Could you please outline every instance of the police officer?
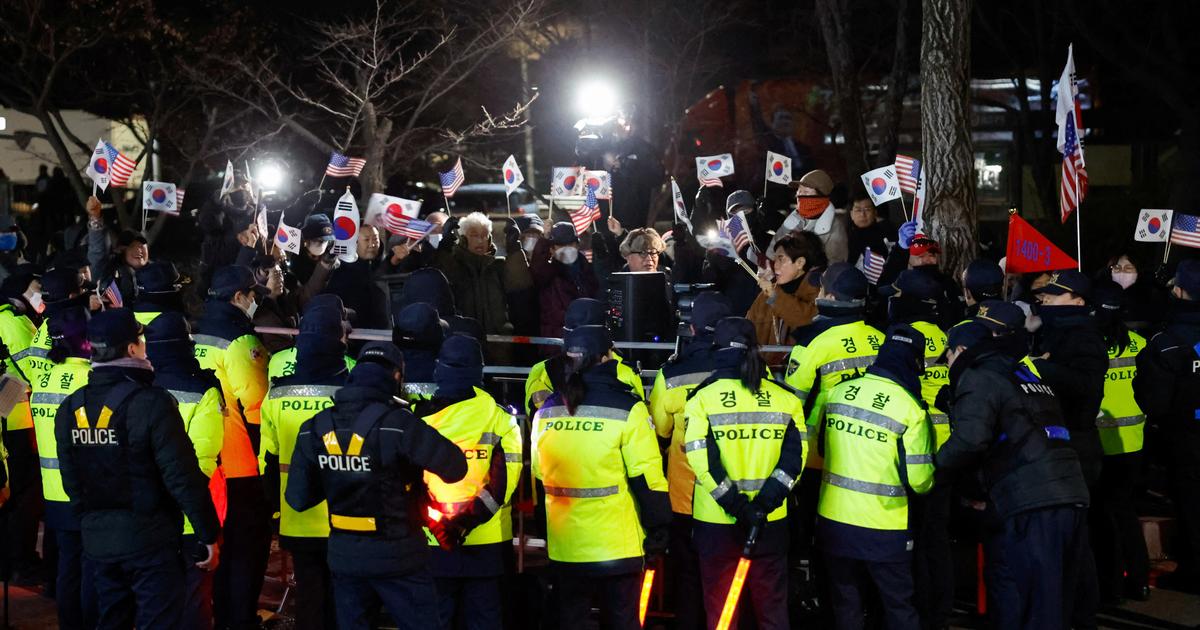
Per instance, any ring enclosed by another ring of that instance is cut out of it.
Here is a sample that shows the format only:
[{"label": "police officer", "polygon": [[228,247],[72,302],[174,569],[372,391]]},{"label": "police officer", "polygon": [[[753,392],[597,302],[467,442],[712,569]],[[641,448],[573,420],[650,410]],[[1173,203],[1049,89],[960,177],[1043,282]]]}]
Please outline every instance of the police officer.
[{"label": "police officer", "polygon": [[788,506],[784,503],[802,472],[807,454],[803,402],[785,386],[764,378],[765,366],[759,353],[754,323],[739,317],[725,317],[715,325],[713,372],[691,395],[683,410],[687,421],[684,449],[698,482],[693,499],[694,533],[696,548],[705,550],[699,557],[704,602],[709,630],[717,626],[739,557],[750,538],[757,536],[745,590],[759,629],[789,628],[787,601]]},{"label": "police officer", "polygon": [[669,440],[667,451],[667,476],[672,515],[669,562],[668,567],[675,599],[676,628],[690,629],[702,626],[704,617],[703,602],[693,596],[701,588],[697,552],[691,534],[693,524],[692,509],[695,475],[688,463],[684,447],[685,416],[684,407],[691,392],[711,375],[716,351],[712,345],[716,322],[730,314],[730,304],[723,295],[715,292],[702,292],[694,299],[689,327],[692,335],[680,351],[669,359],[656,376],[649,398],[650,411],[660,440]]},{"label": "police officer", "polygon": [[565,382],[562,388],[545,400],[534,419],[531,450],[533,476],[544,484],[548,554],[558,581],[560,628],[579,626],[587,620],[595,596],[603,628],[638,629],[638,598],[645,556],[662,553],[667,547],[670,515],[666,481],[649,414],[643,402],[618,377],[610,336],[603,326],[577,326],[564,335]]},{"label": "police officer", "polygon": [[[916,594],[916,605],[925,627],[940,628],[946,625],[953,606],[953,559],[949,534],[950,513],[953,500],[950,484],[939,484],[929,492],[912,498],[911,504],[915,537],[912,561]],[[938,326],[938,306],[942,288],[936,278],[921,268],[903,271],[892,286],[880,291],[888,295],[888,317],[891,324],[908,324],[921,333],[925,341],[923,371],[920,375],[921,399],[927,408],[934,436],[934,450],[944,444],[950,433],[949,416],[937,406],[937,395],[948,382],[948,366],[938,360],[944,352],[946,335]]]},{"label": "police officer", "polygon": [[825,461],[818,512],[817,534],[830,576],[833,609],[838,628],[862,628],[868,584],[873,584],[881,597],[885,626],[892,630],[922,628],[915,605],[912,554],[914,541],[909,529],[909,493],[924,494],[933,486],[933,435],[921,393],[920,375],[924,368],[926,340],[921,332],[905,323],[891,326],[877,358],[864,376],[845,381],[832,389],[826,402],[823,441]]},{"label": "police officer", "polygon": [[[531,417],[549,396],[560,389],[565,376],[566,357],[561,355],[536,363],[531,369],[525,384],[525,404]],[[569,304],[564,315],[563,334],[580,326],[591,325],[605,326],[607,322],[607,308],[603,302],[589,298],[578,298]],[[645,400],[644,385],[637,370],[624,361],[620,354],[614,350],[611,355],[616,364],[617,378],[628,385],[633,393],[641,400]]]},{"label": "police officer", "polygon": [[[41,494],[37,489],[39,485],[39,461],[35,446],[34,426],[28,398],[23,397],[3,420],[3,449],[5,453],[9,494],[0,514],[5,522],[6,539],[2,545],[2,561],[7,570],[25,570],[36,561],[37,531]],[[31,273],[22,272],[10,276],[3,282],[5,299],[0,305],[0,356],[4,358],[5,373],[31,384],[42,370],[50,368],[45,356],[49,348],[48,333],[44,347],[33,347],[38,327],[29,319],[38,317],[23,296],[37,281]],[[5,575],[11,579],[11,571]]]},{"label": "police officer", "polygon": [[461,480],[469,470],[460,449],[408,411],[398,399],[403,373],[403,359],[398,349],[388,342],[366,343],[346,385],[335,394],[334,405],[302,424],[293,455],[285,498],[291,508],[301,513],[328,499],[330,526],[328,563],[334,579],[339,629],[346,630],[366,629],[380,600],[401,629],[423,629],[438,624],[438,598],[428,569],[428,546],[418,523],[425,517],[411,512],[421,504],[420,489],[422,470],[429,470],[448,483]]},{"label": "police officer", "polygon": [[996,262],[985,258],[980,258],[970,262],[963,272],[963,294],[966,311],[965,315],[968,320],[974,318],[981,303],[985,301],[1002,299],[1003,286],[1005,278],[1003,271]]},{"label": "police officer", "polygon": [[1093,286],[1093,296],[1097,320],[1108,344],[1108,369],[1104,387],[1104,397],[1096,424],[1104,455],[1103,467],[1094,500],[1093,538],[1102,601],[1113,601],[1125,595],[1142,601],[1149,597],[1149,562],[1145,541],[1134,505],[1134,497],[1141,480],[1145,417],[1134,397],[1133,380],[1136,374],[1136,359],[1146,346],[1146,339],[1126,326],[1122,316],[1124,291],[1113,281],[1103,278]]},{"label": "police officer", "polygon": [[144,326],[148,326],[159,313],[166,312],[184,313],[184,307],[180,293],[182,285],[180,276],[174,264],[168,261],[153,261],[135,272],[137,292],[133,300],[133,309],[138,320]]},{"label": "police officer", "polygon": [[341,299],[335,295],[323,294],[315,297],[306,304],[296,341],[296,362],[293,374],[274,380],[262,407],[261,445],[260,456],[268,493],[278,498],[280,546],[289,552],[293,558],[296,587],[296,627],[301,629],[331,627],[336,625],[332,587],[326,560],[329,534],[328,513],[324,502],[305,512],[295,512],[283,500],[292,456],[301,425],[320,411],[333,405],[333,396],[347,381],[349,373],[345,363],[346,340]]},{"label": "police officer", "polygon": [[1166,455],[1170,495],[1178,517],[1181,548],[1178,568],[1169,581],[1172,587],[1193,591],[1200,589],[1200,456],[1200,422],[1195,420],[1200,406],[1200,357],[1194,347],[1200,342],[1200,260],[1184,260],[1177,267],[1167,313],[1165,330],[1151,338],[1148,347],[1136,357],[1137,372],[1133,382],[1135,401],[1145,413],[1150,424],[1161,428]]},{"label": "police officer", "polygon": [[[293,343],[287,347],[272,353],[268,366],[268,382],[273,385],[277,380],[295,374],[297,362],[297,348],[296,339],[292,339]],[[340,334],[347,340],[352,328],[349,322],[350,311],[346,309],[338,296],[329,294],[322,294],[311,299],[305,305],[306,312],[313,300],[322,301],[328,304],[335,304],[330,298],[336,298],[336,304],[341,313],[340,318]],[[343,357],[344,366],[347,373],[353,368],[355,362],[351,355],[347,354]],[[326,334],[337,334],[339,329],[332,326],[326,330]]]},{"label": "police officer", "polygon": [[[225,497],[224,479],[220,476],[214,481],[223,440],[225,407],[219,380],[211,370],[201,369],[195,357],[195,350],[187,320],[181,312],[166,311],[156,315],[145,328],[147,356],[154,369],[154,384],[167,390],[176,403],[188,437],[194,449],[201,471],[206,477],[220,519],[224,519]],[[212,630],[213,572],[189,564],[186,569],[185,602],[180,626],[185,629]],[[185,517],[182,530],[185,549],[196,549],[200,541],[190,520]]]},{"label": "police officer", "polygon": [[[433,399],[417,406],[417,414],[463,452],[469,469],[466,478],[450,484],[429,471],[423,476],[430,493],[431,505],[441,516],[430,526],[434,535],[431,568],[438,589],[441,628],[500,629],[503,621],[500,577],[504,575],[506,554],[511,555],[512,524],[510,502],[522,469],[522,433],[515,417],[483,390],[483,356],[478,341],[461,334],[449,337],[440,349],[434,376],[438,388]],[[438,541],[450,549],[437,547]]]},{"label": "police officer", "polygon": [[242,266],[229,266],[216,269],[194,337],[196,357],[202,368],[213,370],[221,384],[226,411],[220,462],[227,489],[227,509],[223,541],[225,561],[214,577],[214,614],[217,628],[238,628],[258,624],[257,605],[270,549],[270,514],[263,502],[263,492],[256,455],[260,439],[260,409],[267,390],[268,352],[254,332],[251,320],[260,300],[269,290],[256,282],[252,269]]},{"label": "police officer", "polygon": [[[88,324],[88,338],[92,345],[94,368],[87,385],[70,395],[59,408],[54,423],[64,489],[81,518],[84,554],[94,563],[94,579],[99,609],[98,628],[176,628],[179,623],[184,597],[184,562],[198,563],[201,568],[215,569],[218,553],[216,543],[220,527],[207,486],[174,400],[166,390],[151,384],[155,374],[146,358],[146,344],[132,310],[114,309],[95,315]],[[192,523],[201,546],[181,551],[181,510]]]},{"label": "police officer", "polygon": [[36,435],[45,508],[43,517],[47,537],[53,537],[57,545],[57,566],[54,592],[60,629],[95,627],[97,615],[95,593],[90,563],[84,561],[79,518],[63,488],[55,436],[55,416],[60,405],[70,394],[87,383],[90,370],[91,350],[87,343],[87,312],[82,306],[59,311],[49,320],[48,329],[52,344],[48,357],[53,366],[50,370],[41,372],[32,384],[30,403]]},{"label": "police officer", "polygon": [[412,404],[430,399],[436,390],[433,374],[439,350],[448,331],[448,324],[439,317],[438,311],[429,304],[417,302],[406,306],[399,312],[393,334],[393,340],[404,356],[405,368],[404,397]]},{"label": "police officer", "polygon": [[[988,545],[988,595],[996,627],[1068,628],[1073,614],[1078,568],[1089,554],[1085,534],[1088,494],[1077,454],[1069,445],[1070,435],[1055,393],[1028,364],[1017,361],[1005,346],[1010,340],[995,337],[981,322],[969,322],[955,327],[948,336],[947,345],[954,430],[934,458],[937,468],[956,474],[980,464],[990,503],[1002,524]],[[976,318],[990,317],[990,310],[985,303]]]}]

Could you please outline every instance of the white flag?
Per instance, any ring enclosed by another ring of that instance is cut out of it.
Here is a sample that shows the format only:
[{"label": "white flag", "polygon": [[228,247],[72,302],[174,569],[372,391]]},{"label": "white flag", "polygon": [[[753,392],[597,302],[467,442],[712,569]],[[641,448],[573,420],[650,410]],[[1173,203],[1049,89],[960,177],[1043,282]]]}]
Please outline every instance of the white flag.
[{"label": "white flag", "polygon": [[524,178],[514,156],[510,155],[504,163],[502,170],[502,177],[506,190],[506,195],[510,195],[524,182]]},{"label": "white flag", "polygon": [[784,185],[789,185],[792,180],[792,163],[791,158],[774,152],[768,151],[766,165],[766,180],[772,182]]},{"label": "white flag", "polygon": [[286,252],[294,254],[299,254],[301,250],[302,236],[301,229],[289,226],[283,221],[283,217],[281,216],[278,229],[276,235],[276,242],[278,246]]},{"label": "white flag", "polygon": [[720,177],[734,174],[734,162],[731,154],[725,153],[712,156],[702,156],[696,158],[697,176],[701,186],[722,186]]},{"label": "white flag", "polygon": [[917,234],[929,234],[924,223],[925,207],[925,203],[927,194],[926,169],[922,166],[917,180],[912,209],[912,220],[917,223]]},{"label": "white flag", "polygon": [[143,209],[159,211],[175,214],[179,213],[176,185],[172,183],[149,181],[143,181]]},{"label": "white flag", "polygon": [[863,183],[874,204],[878,206],[889,201],[901,198],[901,190],[897,174],[894,165],[888,165],[864,173],[861,177]]},{"label": "white flag", "polygon": [[582,167],[554,167],[552,171],[551,192],[551,197],[583,196],[584,192],[583,185],[584,180]]},{"label": "white flag", "polygon": [[332,250],[337,257],[344,262],[354,262],[357,258],[357,246],[360,216],[359,209],[353,196],[348,190],[336,203],[333,218],[333,229],[335,240]]},{"label": "white flag", "polygon": [[261,238],[266,239],[270,237],[268,223],[267,210],[265,206],[264,206],[257,211],[256,216],[255,223]]},{"label": "white flag", "polygon": [[584,191],[580,194],[586,194],[586,188],[591,187],[595,189],[595,197],[598,199],[611,199],[611,178],[608,171],[590,170],[586,170],[583,175],[584,183]]},{"label": "white flag", "polygon": [[400,219],[415,219],[419,216],[419,212],[422,202],[386,195],[379,193],[375,193],[369,198],[367,211],[362,224],[388,229],[388,218],[392,217],[393,221]]},{"label": "white flag", "polygon": [[107,154],[104,139],[99,139],[85,172],[101,190],[106,190],[109,183],[110,174]]},{"label": "white flag", "polygon": [[1166,242],[1170,233],[1173,217],[1173,210],[1165,209],[1143,209],[1140,213],[1137,225],[1135,229],[1135,240],[1141,242]]},{"label": "white flag", "polygon": [[220,196],[223,197],[233,191],[234,185],[234,169],[231,160],[227,160],[227,164],[221,189]]},{"label": "white flag", "polygon": [[673,207],[676,221],[685,225],[689,233],[694,233],[693,227],[688,216],[687,211],[682,194],[675,179],[672,176],[671,180]]}]

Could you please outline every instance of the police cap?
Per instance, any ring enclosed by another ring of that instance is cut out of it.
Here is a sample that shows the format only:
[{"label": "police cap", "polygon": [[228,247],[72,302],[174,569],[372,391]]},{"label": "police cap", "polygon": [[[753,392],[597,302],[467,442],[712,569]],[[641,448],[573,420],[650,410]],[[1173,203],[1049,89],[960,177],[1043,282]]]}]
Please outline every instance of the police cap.
[{"label": "police cap", "polygon": [[95,349],[121,348],[128,344],[136,343],[143,331],[141,324],[136,319],[132,310],[124,308],[117,308],[103,311],[91,318],[87,325],[87,337]]}]

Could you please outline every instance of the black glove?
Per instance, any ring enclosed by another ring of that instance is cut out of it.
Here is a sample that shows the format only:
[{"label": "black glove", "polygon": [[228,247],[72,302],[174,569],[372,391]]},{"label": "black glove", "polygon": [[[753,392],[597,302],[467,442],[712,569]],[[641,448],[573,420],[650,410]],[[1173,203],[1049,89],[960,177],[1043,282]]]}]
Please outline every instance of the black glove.
[{"label": "black glove", "polygon": [[521,249],[520,245],[521,237],[521,231],[513,219],[506,219],[504,232],[506,248],[506,252],[511,253]]},{"label": "black glove", "polygon": [[442,238],[437,249],[441,251],[446,251],[452,248],[456,243],[459,221],[459,217],[449,217],[442,226]]},{"label": "black glove", "polygon": [[643,544],[643,548],[647,558],[658,556],[664,553],[667,549],[669,542],[669,529],[666,527],[658,527],[646,531],[645,539]]},{"label": "black glove", "polygon": [[754,527],[763,524],[766,519],[766,514],[764,510],[753,502],[748,501],[743,505],[739,506],[732,515],[736,519],[737,525],[748,531]]},{"label": "black glove", "polygon": [[950,386],[948,385],[943,385],[938,391],[935,397],[935,407],[940,410],[947,414],[952,405]]},{"label": "black glove", "polygon": [[466,532],[456,521],[453,517],[443,517],[443,518],[430,522],[428,526],[431,532],[443,550],[451,551],[462,545],[466,535]]},{"label": "black glove", "polygon": [[1169,267],[1165,264],[1160,264],[1156,269],[1153,276],[1155,281],[1161,286],[1167,286],[1172,277]]}]

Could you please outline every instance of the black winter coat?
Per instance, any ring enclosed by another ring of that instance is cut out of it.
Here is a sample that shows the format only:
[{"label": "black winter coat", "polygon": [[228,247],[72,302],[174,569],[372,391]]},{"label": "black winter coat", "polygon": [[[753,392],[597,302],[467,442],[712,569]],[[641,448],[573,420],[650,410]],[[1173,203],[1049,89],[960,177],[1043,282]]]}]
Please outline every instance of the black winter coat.
[{"label": "black winter coat", "polygon": [[1137,369],[1133,384],[1136,402],[1147,415],[1148,422],[1161,428],[1170,448],[1190,453],[1190,463],[1194,466],[1200,465],[1195,454],[1200,453],[1200,421],[1196,421],[1196,412],[1200,405],[1200,355],[1195,348],[1200,341],[1200,302],[1173,300],[1164,332],[1154,336],[1137,358]]},{"label": "black winter coat", "polygon": [[935,455],[939,470],[964,471],[982,462],[984,482],[991,500],[1001,517],[1008,518],[1027,511],[1063,505],[1087,505],[1089,497],[1077,455],[1067,441],[1049,438],[1043,427],[1063,425],[1062,412],[1053,391],[1016,360],[1003,354],[990,341],[983,341],[967,350],[955,360],[950,373],[951,402],[950,413],[953,430],[949,439]]},{"label": "black winter coat", "polygon": [[[148,369],[99,365],[91,373],[89,383],[69,396],[59,408],[55,418],[55,432],[64,488],[80,515],[84,552],[100,561],[120,560],[154,549],[178,548],[182,534],[182,517],[186,514],[201,542],[211,544],[217,542],[220,526],[208,488],[208,480],[202,472],[174,400],[165,389],[151,385],[155,374]],[[121,443],[126,475],[103,480],[87,479],[84,448],[74,445],[72,437],[76,424],[74,410],[82,403],[94,427],[110,391],[119,384],[132,381],[140,387],[114,410],[112,427],[123,421],[125,429],[114,431]],[[92,509],[88,507],[88,496],[111,503],[127,492],[128,502],[125,508]]]}]

